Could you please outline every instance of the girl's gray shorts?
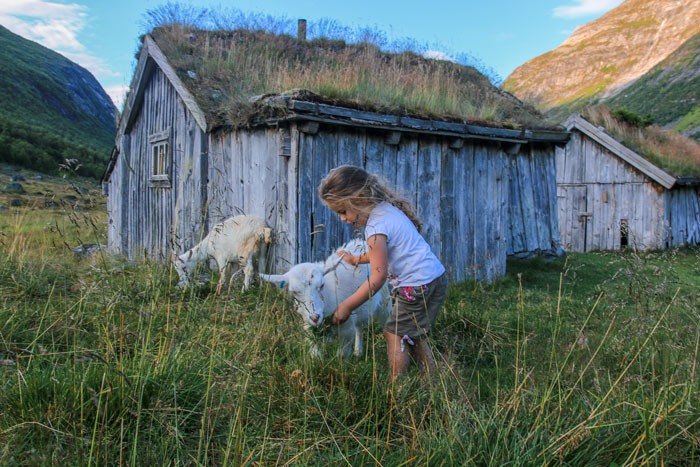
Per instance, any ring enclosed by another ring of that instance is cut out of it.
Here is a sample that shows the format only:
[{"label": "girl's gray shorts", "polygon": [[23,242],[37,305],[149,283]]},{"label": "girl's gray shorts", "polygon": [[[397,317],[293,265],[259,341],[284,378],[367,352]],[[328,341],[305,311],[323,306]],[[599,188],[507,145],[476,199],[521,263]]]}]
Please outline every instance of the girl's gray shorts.
[{"label": "girl's gray shorts", "polygon": [[417,338],[427,336],[437,316],[446,296],[448,283],[446,274],[443,274],[428,284],[419,286],[399,287],[392,290],[392,309],[383,329],[395,335]]}]

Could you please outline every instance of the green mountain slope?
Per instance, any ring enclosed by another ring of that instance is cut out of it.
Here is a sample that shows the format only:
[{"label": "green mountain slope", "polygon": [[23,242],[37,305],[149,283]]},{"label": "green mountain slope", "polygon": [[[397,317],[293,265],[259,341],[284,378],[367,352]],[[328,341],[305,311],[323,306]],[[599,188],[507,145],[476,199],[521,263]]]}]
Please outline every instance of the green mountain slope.
[{"label": "green mountain slope", "polygon": [[611,108],[623,108],[643,116],[650,116],[655,123],[672,128],[682,134],[700,141],[700,34],[697,34],[667,58],[654,67],[651,71],[617,94],[605,101]]},{"label": "green mountain slope", "polygon": [[106,164],[116,131],[117,109],[94,77],[86,70],[59,54],[38,44],[20,37],[0,25],[0,61],[3,65],[0,70],[0,161],[12,163],[53,174],[66,159],[77,159],[80,166],[79,175],[98,177]]}]

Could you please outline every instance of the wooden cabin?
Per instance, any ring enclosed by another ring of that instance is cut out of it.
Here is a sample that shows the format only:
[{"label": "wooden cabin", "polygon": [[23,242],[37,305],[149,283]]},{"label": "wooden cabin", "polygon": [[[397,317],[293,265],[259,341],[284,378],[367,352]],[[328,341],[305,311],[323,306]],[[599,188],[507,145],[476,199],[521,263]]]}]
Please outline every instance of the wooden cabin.
[{"label": "wooden cabin", "polygon": [[571,138],[567,145],[557,149],[556,154],[559,229],[562,245],[566,251],[583,252],[598,250],[617,250],[627,247],[639,249],[661,249],[679,246],[700,244],[700,179],[674,177],[616,140],[602,128],[597,127],[578,114],[567,120],[566,127],[571,132]]},{"label": "wooden cabin", "polygon": [[114,150],[103,179],[108,188],[108,238],[111,249],[130,258],[165,259],[196,244],[216,222],[237,214],[256,214],[264,217],[277,234],[269,267],[275,272],[284,272],[294,263],[324,259],[332,250],[357,234],[321,203],[316,191],[319,181],[332,168],[342,164],[356,164],[382,177],[413,202],[424,225],[424,236],[447,267],[452,282],[472,279],[490,281],[505,274],[507,255],[527,252],[556,251],[559,247],[554,176],[555,145],[565,145],[569,134],[562,130],[509,129],[381,113],[329,104],[308,92],[266,95],[254,100],[260,117],[242,127],[212,124],[214,117],[204,112],[152,37],[145,36],[118,132]]}]

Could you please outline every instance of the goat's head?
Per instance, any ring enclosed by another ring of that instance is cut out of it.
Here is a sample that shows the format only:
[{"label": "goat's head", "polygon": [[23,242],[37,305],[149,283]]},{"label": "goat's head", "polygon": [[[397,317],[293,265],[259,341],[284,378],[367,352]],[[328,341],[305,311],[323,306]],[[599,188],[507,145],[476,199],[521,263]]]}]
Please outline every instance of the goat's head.
[{"label": "goat's head", "polygon": [[324,281],[324,270],[321,265],[314,263],[301,263],[291,268],[286,274],[277,275],[259,274],[262,279],[269,282],[286,291],[290,294],[294,301],[296,311],[302,318],[306,324],[315,327],[320,326],[323,321],[325,312],[331,313],[334,310],[325,310],[325,304],[322,296],[322,292]]},{"label": "goat's head", "polygon": [[273,231],[272,229],[268,227],[264,227],[260,235],[261,239],[264,243],[270,245],[273,241]]},{"label": "goat's head", "polygon": [[178,274],[179,278],[178,286],[181,287],[187,284],[189,280],[192,273],[191,260],[192,252],[191,250],[179,255],[173,254],[172,260],[173,266]]}]

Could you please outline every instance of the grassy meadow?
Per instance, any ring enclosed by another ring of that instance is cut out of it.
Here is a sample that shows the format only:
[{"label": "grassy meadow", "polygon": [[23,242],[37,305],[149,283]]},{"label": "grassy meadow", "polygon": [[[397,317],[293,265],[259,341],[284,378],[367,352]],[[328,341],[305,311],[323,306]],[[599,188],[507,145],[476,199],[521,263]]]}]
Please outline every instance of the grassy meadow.
[{"label": "grassy meadow", "polygon": [[641,254],[636,252],[576,254],[552,261],[539,259],[509,262],[507,276],[492,285],[469,283],[453,285],[431,341],[439,357],[439,371],[425,379],[414,372],[394,383],[389,381],[383,340],[378,329],[367,335],[364,357],[339,361],[330,342],[321,360],[309,357],[298,318],[280,291],[261,283],[242,293],[239,284],[219,297],[214,294],[216,277],[201,287],[178,289],[175,272],[161,264],[127,262],[101,254],[78,258],[71,249],[82,243],[105,243],[105,207],[97,203],[88,208],[26,206],[0,211],[0,465],[646,465],[692,465],[700,462],[700,250],[686,249]]}]

